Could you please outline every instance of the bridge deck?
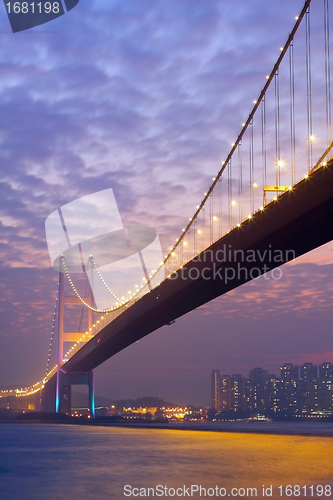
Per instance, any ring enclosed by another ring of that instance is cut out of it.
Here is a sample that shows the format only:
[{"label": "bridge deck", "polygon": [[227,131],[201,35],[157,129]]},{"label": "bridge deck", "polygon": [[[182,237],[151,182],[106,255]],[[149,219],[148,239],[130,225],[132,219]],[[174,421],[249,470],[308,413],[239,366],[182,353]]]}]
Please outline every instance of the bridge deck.
[{"label": "bridge deck", "polygon": [[[186,313],[250,280],[250,275],[246,278],[244,269],[238,277],[237,270],[239,265],[249,271],[254,267],[272,269],[279,266],[282,262],[271,262],[269,251],[263,258],[265,250],[281,250],[284,254],[288,250],[292,250],[299,256],[333,239],[333,161],[325,167],[320,168],[283,195],[247,220],[215,243],[211,247],[183,267],[183,275],[166,280],[159,286],[144,296],[102,330],[79,350],[62,368],[65,373],[87,372],[128,346],[164,325],[168,324]],[[242,250],[246,252],[250,249],[260,253],[263,262],[241,262],[241,258],[227,262],[221,262],[222,251],[229,248]],[[227,282],[219,278],[217,270],[222,274],[226,266],[236,271],[236,278]],[[199,279],[188,279],[188,275],[195,277],[200,273]],[[291,252],[285,262],[293,256]]]}]

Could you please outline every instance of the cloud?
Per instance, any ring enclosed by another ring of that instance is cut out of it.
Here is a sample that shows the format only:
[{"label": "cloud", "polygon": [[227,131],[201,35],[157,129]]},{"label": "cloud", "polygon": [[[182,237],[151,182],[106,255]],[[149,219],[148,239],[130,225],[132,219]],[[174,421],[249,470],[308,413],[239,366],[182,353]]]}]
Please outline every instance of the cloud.
[{"label": "cloud", "polygon": [[333,264],[326,264],[298,263],[298,259],[293,263],[285,264],[277,270],[266,274],[226,294],[223,299],[201,307],[202,315],[218,315],[231,318],[237,316],[249,319],[262,319],[266,317],[273,318],[293,315],[296,323],[298,317],[305,318],[309,315],[312,317],[314,313],[319,316],[331,317],[331,301],[333,297]]}]

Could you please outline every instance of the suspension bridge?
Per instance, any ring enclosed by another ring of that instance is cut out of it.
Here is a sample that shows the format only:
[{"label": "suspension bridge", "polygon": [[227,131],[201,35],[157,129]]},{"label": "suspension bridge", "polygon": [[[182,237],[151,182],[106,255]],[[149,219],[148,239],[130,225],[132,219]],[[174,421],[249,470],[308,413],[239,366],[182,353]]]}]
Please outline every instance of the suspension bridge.
[{"label": "suspension bridge", "polygon": [[[94,416],[93,370],[107,359],[164,325],[169,325],[179,317],[245,283],[279,267],[283,264],[333,239],[333,188],[331,70],[331,46],[330,31],[332,23],[328,0],[307,0],[298,16],[285,44],[281,47],[276,63],[264,80],[263,86],[226,157],[188,222],[168,250],[158,268],[151,271],[140,284],[118,297],[103,278],[103,271],[97,268],[92,254],[89,262],[114,301],[110,307],[98,310],[91,289],[85,295],[79,293],[77,285],[67,266],[65,253],[60,256],[59,286],[54,314],[50,347],[45,378],[30,387],[0,392],[2,398],[37,397],[42,409],[49,411],[70,412],[70,391],[73,384],[88,384],[89,390],[90,412]],[[88,311],[87,328],[85,332],[66,333],[64,326],[64,308],[66,304],[80,304]],[[51,348],[57,329],[58,353],[57,365],[50,367]],[[64,353],[65,342],[71,342],[71,347]],[[66,286],[71,289],[70,297],[66,292]]]}]

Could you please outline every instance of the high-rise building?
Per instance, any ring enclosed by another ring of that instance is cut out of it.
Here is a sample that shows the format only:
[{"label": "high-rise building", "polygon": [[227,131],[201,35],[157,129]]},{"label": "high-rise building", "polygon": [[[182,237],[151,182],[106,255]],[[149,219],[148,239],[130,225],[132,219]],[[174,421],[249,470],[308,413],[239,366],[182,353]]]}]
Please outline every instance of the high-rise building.
[{"label": "high-rise building", "polygon": [[231,396],[230,383],[231,385],[230,376],[228,375],[222,375],[221,378],[221,400],[220,407],[221,411],[230,411],[231,409]]},{"label": "high-rise building", "polygon": [[300,379],[306,382],[309,382],[314,380],[317,379],[317,365],[313,365],[312,363],[304,363],[300,368]]},{"label": "high-rise building", "polygon": [[267,402],[267,409],[275,414],[279,414],[281,411],[281,398],[283,393],[282,388],[284,384],[282,381],[273,374],[269,374],[267,383],[266,381],[266,386],[268,395]]},{"label": "high-rise building", "polygon": [[289,382],[298,380],[299,376],[299,367],[294,365],[291,363],[285,363],[280,369],[280,373],[281,379]]},{"label": "high-rise building", "polygon": [[244,382],[244,378],[239,374],[233,374],[230,379],[230,390],[231,406],[231,410],[236,411],[240,409],[245,409],[246,405],[245,396],[244,386],[245,386]]},{"label": "high-rise building", "polygon": [[220,396],[221,398],[221,381],[220,370],[213,370],[211,376],[211,408],[212,408],[217,411],[220,411],[221,407]]},{"label": "high-rise building", "polygon": [[319,378],[318,382],[319,388],[319,410],[324,411],[329,411],[327,412],[333,411],[333,365],[329,362],[324,362],[319,367]]},{"label": "high-rise building", "polygon": [[298,406],[299,412],[309,414],[309,413],[318,411],[320,407],[320,394],[321,384],[318,384],[317,375],[318,377],[318,366],[308,362],[301,365],[300,370],[299,392],[298,399]]},{"label": "high-rise building", "polygon": [[328,379],[330,380],[322,380],[318,381],[319,387],[320,387],[319,394],[319,403],[318,408],[320,411],[329,412],[333,412],[333,379]]},{"label": "high-rise building", "polygon": [[282,413],[289,415],[295,413],[299,413],[301,410],[299,400],[299,381],[295,380],[281,380],[280,389],[280,409]]},{"label": "high-rise building", "polygon": [[259,367],[256,367],[250,371],[249,378],[246,384],[246,405],[248,409],[254,412],[262,413],[267,409],[268,401],[268,391],[267,382],[269,378],[268,372]]},{"label": "high-rise building", "polygon": [[333,366],[331,362],[323,362],[319,367],[319,379],[323,381],[324,380],[328,380],[333,378]]}]

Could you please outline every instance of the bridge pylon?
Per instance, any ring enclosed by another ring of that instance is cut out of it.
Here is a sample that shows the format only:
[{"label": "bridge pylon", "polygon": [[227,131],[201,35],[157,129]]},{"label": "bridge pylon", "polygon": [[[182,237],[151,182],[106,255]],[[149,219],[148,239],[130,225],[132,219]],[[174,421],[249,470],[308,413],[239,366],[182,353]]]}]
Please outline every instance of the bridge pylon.
[{"label": "bridge pylon", "polygon": [[[83,305],[79,297],[66,296],[65,289],[65,285],[66,275],[63,263],[59,273],[59,290],[58,313],[58,337],[57,360],[56,394],[55,409],[57,413],[62,413],[71,414],[71,385],[88,385],[89,391],[89,405],[90,417],[95,418],[94,393],[94,375],[93,370],[81,373],[66,373],[62,368],[67,360],[65,357],[65,342],[80,342],[83,332],[67,332],[65,326],[65,305]],[[85,301],[89,306],[94,307],[94,299],[91,287],[87,277],[86,294]],[[88,325],[87,330],[93,326],[93,312],[88,308]]]}]

